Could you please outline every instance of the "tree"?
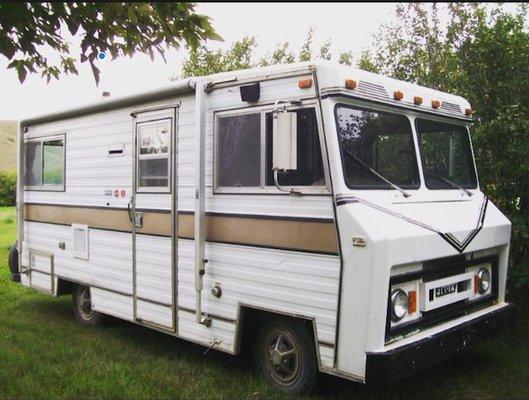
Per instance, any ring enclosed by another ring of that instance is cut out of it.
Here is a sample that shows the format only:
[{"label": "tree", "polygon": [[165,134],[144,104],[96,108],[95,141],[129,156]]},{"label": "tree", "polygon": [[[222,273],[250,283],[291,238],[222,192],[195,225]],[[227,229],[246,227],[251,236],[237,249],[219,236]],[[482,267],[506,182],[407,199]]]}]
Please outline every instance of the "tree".
[{"label": "tree", "polygon": [[[330,40],[325,41],[316,55],[313,49],[314,28],[310,28],[304,42],[296,57],[296,52],[291,47],[288,41],[278,43],[276,48],[258,60],[255,53],[258,46],[256,37],[245,37],[241,40],[234,42],[227,50],[210,50],[207,46],[203,45],[193,49],[189,49],[189,54],[184,60],[180,77],[201,76],[227,71],[279,64],[287,64],[302,61],[309,61],[317,59],[329,60],[333,59],[332,45]],[[343,52],[338,54],[338,63],[351,65],[353,61],[353,56],[351,52]]]},{"label": "tree", "polygon": [[[170,46],[178,48],[182,43],[194,49],[205,39],[221,39],[212,27],[207,16],[196,14],[194,3],[160,3],[156,2],[142,3],[117,2],[49,3],[5,3],[0,3],[0,53],[10,61],[8,68],[16,69],[20,82],[24,81],[28,73],[39,73],[49,81],[52,77],[58,79],[60,72],[77,74],[77,60],[71,56],[71,46],[63,36],[65,29],[72,35],[82,35],[80,46],[80,63],[89,62],[97,84],[99,80],[99,71],[95,64],[99,52],[109,53],[112,59],[121,56],[131,56],[136,52],[148,53],[153,59],[155,51],[163,57],[165,49]],[[52,61],[46,55],[47,48],[51,50],[56,59]]]},{"label": "tree", "polygon": [[445,10],[449,17],[447,25],[440,22],[437,5],[410,4],[398,6],[396,13],[396,23],[382,27],[375,36],[371,52],[364,52],[360,60],[361,66],[366,69],[461,95],[469,100],[476,113],[475,123],[471,130],[482,190],[506,213],[513,223],[513,233],[511,245],[511,276],[516,284],[527,283],[529,274],[529,127],[529,106],[526,101],[529,91],[529,33],[526,26],[527,16],[527,5],[521,5],[515,13],[505,12],[500,5],[491,9],[477,4],[448,3]]}]

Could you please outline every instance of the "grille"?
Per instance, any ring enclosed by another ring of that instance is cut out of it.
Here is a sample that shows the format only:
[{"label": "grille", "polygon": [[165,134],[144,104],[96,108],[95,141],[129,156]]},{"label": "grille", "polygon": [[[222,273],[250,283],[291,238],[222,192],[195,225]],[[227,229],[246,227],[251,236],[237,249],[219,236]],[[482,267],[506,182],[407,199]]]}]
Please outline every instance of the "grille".
[{"label": "grille", "polygon": [[368,96],[378,98],[385,99],[389,98],[388,94],[386,90],[383,86],[363,81],[359,81],[357,92],[364,94]]},{"label": "grille", "polygon": [[441,107],[441,109],[451,112],[462,113],[462,111],[459,105],[453,103],[447,102],[442,102]]}]

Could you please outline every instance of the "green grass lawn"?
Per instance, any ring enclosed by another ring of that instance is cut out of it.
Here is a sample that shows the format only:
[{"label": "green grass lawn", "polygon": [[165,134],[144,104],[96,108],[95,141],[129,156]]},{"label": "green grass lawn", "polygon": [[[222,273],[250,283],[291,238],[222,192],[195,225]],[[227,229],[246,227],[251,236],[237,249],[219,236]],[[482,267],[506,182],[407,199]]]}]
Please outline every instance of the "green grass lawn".
[{"label": "green grass lawn", "polygon": [[[203,356],[204,348],[130,323],[114,320],[103,328],[82,328],[74,322],[69,296],[54,298],[10,282],[7,261],[8,248],[15,239],[16,224],[14,208],[0,208],[0,398],[187,398],[252,399],[285,397],[270,389],[265,382],[252,368],[248,356],[233,357],[214,350]],[[322,376],[314,398],[397,399],[440,399],[473,398],[478,399],[529,398],[528,378],[529,374],[529,296],[518,295],[515,300],[519,305],[519,321],[515,329],[475,348],[467,353],[395,385],[371,388],[329,376]]]}]

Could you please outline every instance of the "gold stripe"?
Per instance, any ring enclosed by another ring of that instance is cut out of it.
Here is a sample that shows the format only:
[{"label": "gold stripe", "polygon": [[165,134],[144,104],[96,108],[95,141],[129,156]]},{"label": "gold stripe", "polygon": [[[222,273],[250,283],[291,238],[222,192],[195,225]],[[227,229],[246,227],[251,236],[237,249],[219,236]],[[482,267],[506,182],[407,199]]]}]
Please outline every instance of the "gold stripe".
[{"label": "gold stripe", "polygon": [[[206,240],[208,241],[281,248],[285,249],[317,252],[338,253],[338,246],[334,222],[288,218],[284,219],[260,217],[228,215],[207,215],[205,224]],[[131,223],[126,210],[47,205],[26,204],[25,209],[26,220],[70,225],[74,223],[87,225],[92,228],[124,231],[131,232]],[[168,236],[171,234],[171,216],[169,212],[155,212],[143,211],[143,228],[137,229],[138,233]],[[194,215],[190,213],[178,213],[178,237],[192,239],[194,235]]]}]

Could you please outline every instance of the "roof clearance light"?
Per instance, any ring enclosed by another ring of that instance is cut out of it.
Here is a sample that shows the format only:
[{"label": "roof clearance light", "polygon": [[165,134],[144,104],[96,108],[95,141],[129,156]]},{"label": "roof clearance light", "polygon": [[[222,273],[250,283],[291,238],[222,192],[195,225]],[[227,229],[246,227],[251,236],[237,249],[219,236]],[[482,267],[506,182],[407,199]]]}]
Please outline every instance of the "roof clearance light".
[{"label": "roof clearance light", "polygon": [[438,100],[432,100],[431,102],[432,108],[436,109],[440,107],[441,106],[441,102]]},{"label": "roof clearance light", "polygon": [[345,83],[345,87],[348,89],[355,90],[357,86],[357,84],[356,80],[348,79],[346,79]]},{"label": "roof clearance light", "polygon": [[302,89],[307,89],[312,87],[312,79],[310,78],[306,78],[304,79],[300,79],[298,83],[299,88]]},{"label": "roof clearance light", "polygon": [[404,95],[403,96],[403,92],[399,90],[395,91],[394,92],[394,99],[398,101],[402,100]]},{"label": "roof clearance light", "polygon": [[465,111],[465,115],[470,116],[472,116],[474,114],[474,110],[473,110],[470,108],[466,108]]},{"label": "roof clearance light", "polygon": [[420,96],[414,96],[414,104],[417,105],[421,105],[423,102],[423,98]]}]

